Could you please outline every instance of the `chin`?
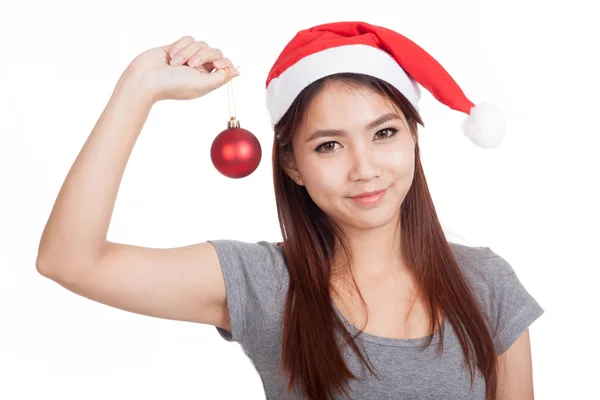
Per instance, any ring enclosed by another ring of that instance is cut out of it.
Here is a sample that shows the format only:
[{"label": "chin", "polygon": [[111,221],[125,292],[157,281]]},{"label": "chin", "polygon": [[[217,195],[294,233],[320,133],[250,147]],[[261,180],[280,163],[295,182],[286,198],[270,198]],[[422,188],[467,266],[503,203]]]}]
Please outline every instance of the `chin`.
[{"label": "chin", "polygon": [[355,217],[356,224],[359,225],[365,229],[369,229],[378,228],[386,225],[392,222],[396,213],[390,211],[380,215],[374,216],[364,216],[367,218],[361,218],[361,216],[357,216],[358,218]]},{"label": "chin", "polygon": [[362,230],[379,228],[392,222],[397,216],[399,209],[394,209],[387,205],[383,207],[360,211],[353,210],[352,214],[344,215],[342,223],[353,228]]}]

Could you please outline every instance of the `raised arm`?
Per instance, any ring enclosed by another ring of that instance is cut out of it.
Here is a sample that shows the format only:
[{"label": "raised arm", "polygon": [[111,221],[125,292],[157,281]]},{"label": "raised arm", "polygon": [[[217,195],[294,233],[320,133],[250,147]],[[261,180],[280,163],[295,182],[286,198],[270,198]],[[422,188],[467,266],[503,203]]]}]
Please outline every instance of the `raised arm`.
[{"label": "raised arm", "polygon": [[[157,317],[206,323],[229,329],[224,281],[216,251],[210,243],[200,243],[177,248],[165,249],[150,248],[114,243],[107,240],[107,234],[121,180],[131,152],[154,103],[163,99],[189,99],[202,96],[226,82],[224,68],[231,67],[231,63],[220,51],[187,36],[170,45],[149,50],[136,58],[120,78],[106,107],[71,168],[62,186],[41,237],[36,265],[39,272],[70,290],[88,298],[124,310]],[[176,47],[184,58],[180,65],[170,65]],[[197,69],[185,64],[193,56],[201,59]]]},{"label": "raised arm", "polygon": [[152,105],[148,95],[138,79],[125,73],[119,81],[107,105],[72,166],[61,188],[42,235],[38,251],[37,265],[41,273],[67,273],[71,276],[82,274],[85,267],[98,260],[106,246],[107,233],[120,184],[127,163],[135,143],[151,109]]}]

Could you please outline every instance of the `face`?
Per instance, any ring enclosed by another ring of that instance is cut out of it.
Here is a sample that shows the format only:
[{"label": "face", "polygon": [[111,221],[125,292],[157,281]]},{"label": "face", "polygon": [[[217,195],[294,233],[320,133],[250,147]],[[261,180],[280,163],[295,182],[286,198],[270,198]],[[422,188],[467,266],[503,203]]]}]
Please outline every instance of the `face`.
[{"label": "face", "polygon": [[[326,87],[315,97],[294,137],[294,162],[287,172],[297,184],[303,185],[315,203],[331,218],[342,226],[357,229],[371,229],[395,222],[399,216],[400,207],[412,183],[414,172],[414,149],[415,143],[403,114],[391,101],[371,90],[351,88],[339,83],[328,83]],[[385,190],[382,195],[372,198],[357,199],[353,197],[362,193]]]}]

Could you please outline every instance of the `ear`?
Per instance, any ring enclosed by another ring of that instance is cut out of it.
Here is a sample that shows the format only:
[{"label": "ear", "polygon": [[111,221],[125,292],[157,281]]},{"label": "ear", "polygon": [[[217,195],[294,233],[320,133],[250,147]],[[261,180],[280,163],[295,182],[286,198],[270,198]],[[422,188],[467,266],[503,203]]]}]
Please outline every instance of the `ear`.
[{"label": "ear", "polygon": [[297,168],[293,153],[291,152],[282,152],[280,159],[280,164],[285,173],[296,183],[300,185],[304,185],[302,178]]}]

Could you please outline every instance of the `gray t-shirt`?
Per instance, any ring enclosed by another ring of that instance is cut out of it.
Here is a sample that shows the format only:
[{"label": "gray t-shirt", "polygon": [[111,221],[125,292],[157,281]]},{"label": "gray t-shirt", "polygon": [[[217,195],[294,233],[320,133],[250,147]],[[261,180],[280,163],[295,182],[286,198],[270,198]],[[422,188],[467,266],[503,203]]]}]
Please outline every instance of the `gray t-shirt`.
[{"label": "gray t-shirt", "polygon": [[[224,275],[232,332],[216,327],[222,338],[230,342],[238,342],[255,367],[261,377],[267,400],[302,399],[298,393],[286,397],[287,381],[281,371],[282,322],[289,281],[288,271],[279,245],[264,241],[252,243],[235,240],[211,240],[217,251]],[[478,371],[471,392],[469,371],[464,364],[463,353],[452,325],[445,322],[443,357],[438,358],[435,353],[439,340],[437,331],[431,344],[425,351],[419,352],[419,347],[427,338],[398,339],[375,336],[364,332],[357,340],[367,353],[381,379],[375,379],[347,345],[342,351],[349,367],[360,379],[350,381],[352,399],[432,399],[485,399],[485,381]],[[474,247],[450,242],[451,246],[461,269],[472,288],[489,324],[497,354],[504,352],[530,324],[543,314],[544,310],[522,285],[510,264],[487,247]],[[359,331],[347,321],[334,304],[334,308],[352,334]]]}]

